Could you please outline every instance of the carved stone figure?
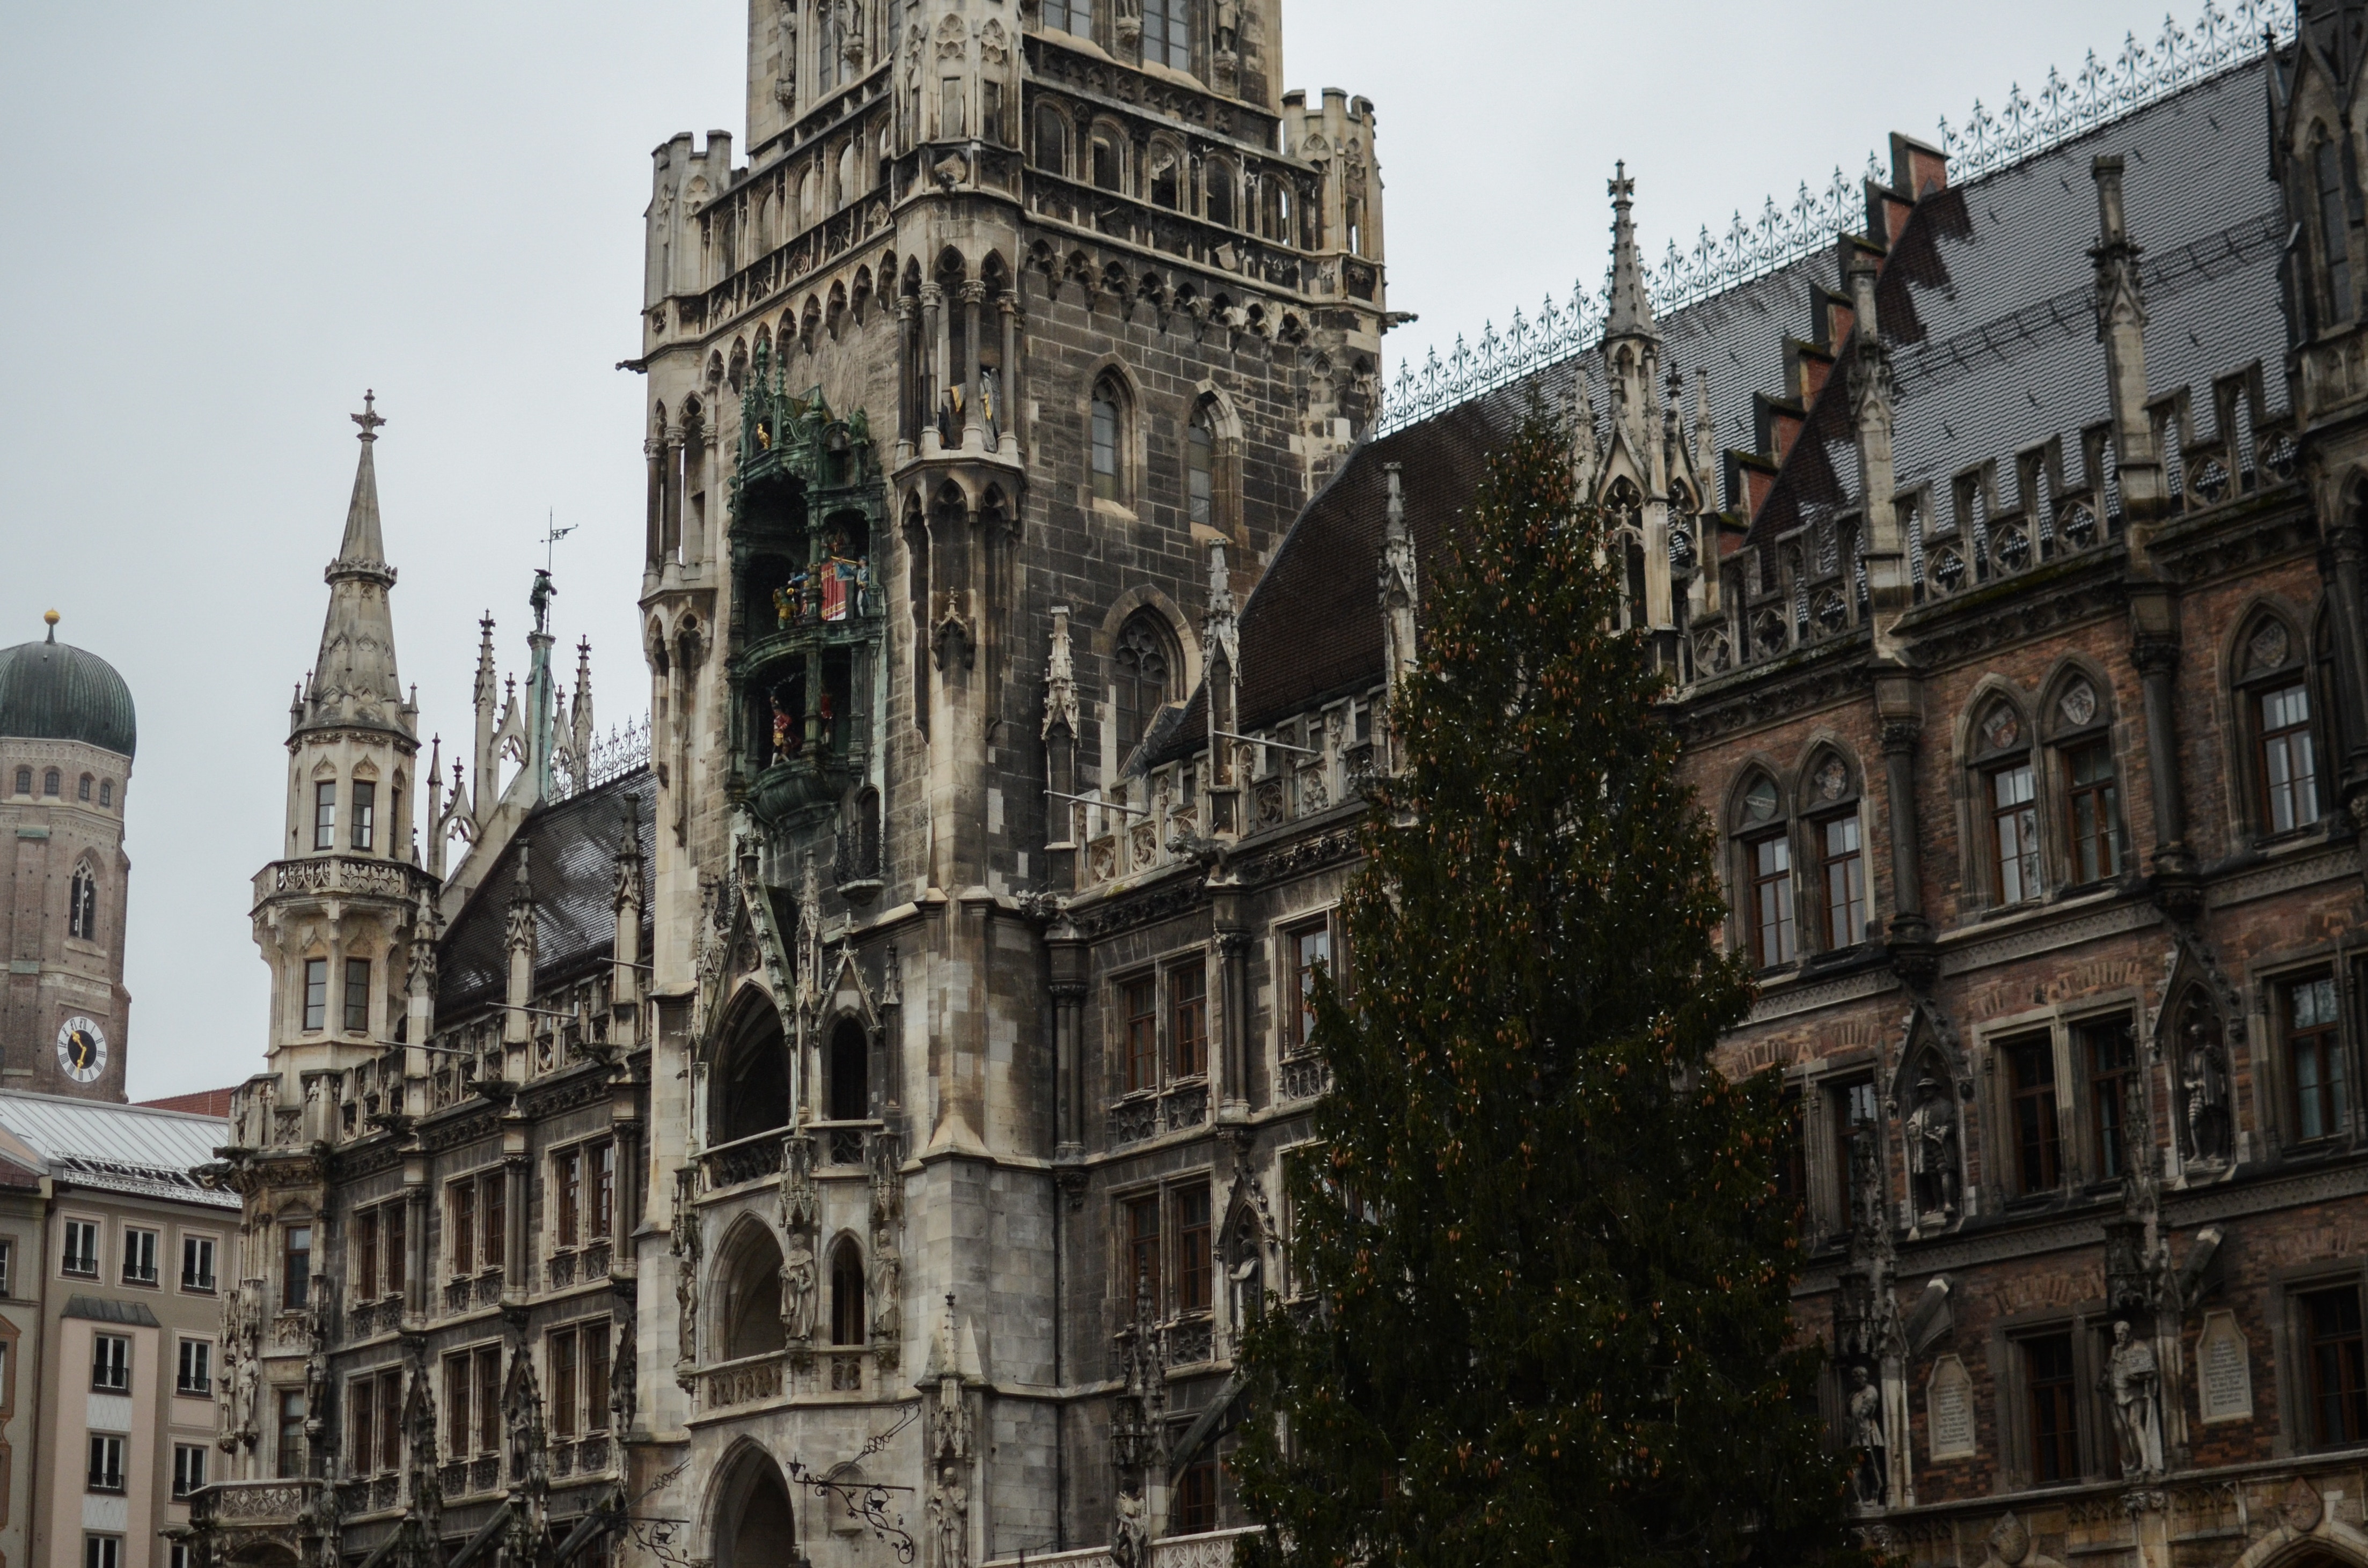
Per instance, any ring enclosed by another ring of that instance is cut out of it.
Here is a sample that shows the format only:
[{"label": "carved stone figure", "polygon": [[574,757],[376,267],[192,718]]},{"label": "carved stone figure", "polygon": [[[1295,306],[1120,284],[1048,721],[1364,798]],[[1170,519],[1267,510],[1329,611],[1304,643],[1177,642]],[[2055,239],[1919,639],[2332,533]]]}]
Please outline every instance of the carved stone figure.
[{"label": "carved stone figure", "polygon": [[1143,1500],[1138,1492],[1121,1489],[1117,1495],[1110,1553],[1114,1568],[1148,1568],[1150,1558],[1150,1543]]},{"label": "carved stone figure", "polygon": [[947,1464],[939,1471],[939,1480],[928,1502],[936,1548],[934,1568],[965,1568],[968,1544],[967,1514],[967,1491],[954,1464]]},{"label": "carved stone figure", "polygon": [[1960,1173],[1957,1126],[1953,1103],[1941,1083],[1928,1074],[1918,1080],[1915,1103],[1907,1119],[1907,1151],[1912,1199],[1918,1218],[1935,1216],[1953,1218],[1958,1209]]},{"label": "carved stone figure", "polygon": [[803,1235],[793,1235],[788,1253],[780,1271],[783,1322],[789,1341],[794,1345],[810,1344],[814,1327],[816,1275],[814,1256]]},{"label": "carved stone figure", "polygon": [[785,1140],[780,1192],[780,1219],[783,1228],[793,1233],[814,1228],[819,1223],[819,1194],[814,1175],[814,1149],[812,1137],[800,1132]]},{"label": "carved stone figure", "polygon": [[612,1417],[611,1430],[621,1437],[632,1430],[637,1409],[637,1358],[635,1320],[629,1312],[619,1316],[616,1343],[611,1359],[609,1403]]},{"label": "carved stone figure", "polygon": [[2127,1319],[2114,1322],[2114,1343],[2102,1385],[2112,1399],[2123,1474],[2159,1474],[2164,1468],[2160,1398],[2160,1379],[2156,1355],[2150,1344],[2134,1335]]},{"label": "carved stone figure", "polygon": [[882,1246],[876,1252],[873,1267],[871,1338],[874,1346],[890,1355],[901,1343],[901,1260],[893,1246]]},{"label": "carved stone figure", "polygon": [[1882,1392],[1873,1385],[1867,1367],[1854,1364],[1850,1370],[1850,1389],[1847,1399],[1850,1442],[1858,1456],[1853,1473],[1853,1485],[1860,1504],[1877,1506],[1884,1503],[1887,1487],[1887,1445],[1883,1422]]},{"label": "carved stone figure", "polygon": [[2191,1157],[2201,1162],[2225,1162],[2229,1158],[2232,1143],[2228,1096],[2228,1074],[2216,1017],[2201,1000],[2192,1005],[2182,1027],[2182,1072],[2183,1110]]}]

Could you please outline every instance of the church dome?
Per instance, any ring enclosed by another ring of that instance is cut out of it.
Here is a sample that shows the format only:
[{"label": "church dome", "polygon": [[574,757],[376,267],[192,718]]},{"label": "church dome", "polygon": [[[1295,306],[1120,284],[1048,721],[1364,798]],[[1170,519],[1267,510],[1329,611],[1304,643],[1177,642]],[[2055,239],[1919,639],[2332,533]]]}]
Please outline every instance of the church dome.
[{"label": "church dome", "polygon": [[131,757],[136,745],[136,717],[131,695],[119,672],[97,655],[55,641],[55,614],[51,611],[49,639],[0,650],[0,737],[63,740],[87,744]]}]

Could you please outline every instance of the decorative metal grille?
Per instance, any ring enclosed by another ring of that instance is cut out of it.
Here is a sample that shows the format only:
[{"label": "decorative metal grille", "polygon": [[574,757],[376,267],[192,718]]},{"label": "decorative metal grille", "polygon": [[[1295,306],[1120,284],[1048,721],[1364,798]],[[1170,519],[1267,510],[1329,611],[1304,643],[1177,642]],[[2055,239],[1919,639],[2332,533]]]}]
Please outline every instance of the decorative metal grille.
[{"label": "decorative metal grille", "polygon": [[[2052,68],[2035,97],[2014,85],[1996,111],[1977,101],[1959,126],[1941,119],[1937,134],[1954,184],[1963,184],[2031,158],[2219,74],[2242,66],[2293,40],[2295,22],[2292,0],[2208,0],[2199,19],[2184,28],[2169,17],[2152,45],[2140,44],[2133,32],[2110,62],[2091,53],[2070,79]],[[1517,310],[1502,333],[1489,321],[1475,344],[1460,335],[1443,360],[1435,345],[1419,360],[1402,358],[1373,433],[1387,435],[1591,347],[1600,339],[1609,279],[1590,290],[1583,278],[1562,303],[1548,295],[1534,319]],[[1766,275],[1832,244],[1838,235],[1865,224],[1861,187],[1837,165],[1824,188],[1813,191],[1804,180],[1784,204],[1770,196],[1752,221],[1736,212],[1723,235],[1702,227],[1690,247],[1672,240],[1646,282],[1656,309],[1673,312]],[[1876,155],[1869,153],[1867,177],[1888,180]]]},{"label": "decorative metal grille", "polygon": [[552,792],[554,799],[565,799],[650,766],[651,753],[651,729],[646,714],[592,740],[584,767],[579,769],[574,758],[563,753],[552,771]]}]

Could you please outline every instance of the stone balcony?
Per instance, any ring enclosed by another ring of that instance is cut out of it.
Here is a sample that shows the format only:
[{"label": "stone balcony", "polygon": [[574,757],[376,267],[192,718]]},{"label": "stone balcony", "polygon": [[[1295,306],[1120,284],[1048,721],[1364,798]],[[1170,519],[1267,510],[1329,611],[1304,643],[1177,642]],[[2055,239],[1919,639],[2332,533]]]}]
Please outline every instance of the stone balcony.
[{"label": "stone balcony", "polygon": [[258,906],[274,894],[296,893],[332,896],[370,896],[400,901],[415,906],[422,891],[436,888],[437,881],[423,870],[402,862],[375,857],[336,854],[321,854],[269,863],[256,875],[253,884],[254,904]]},{"label": "stone balcony", "polygon": [[220,1483],[199,1489],[191,1498],[193,1523],[246,1529],[275,1527],[296,1528],[310,1517],[324,1483],[314,1479],[289,1478],[257,1481]]}]

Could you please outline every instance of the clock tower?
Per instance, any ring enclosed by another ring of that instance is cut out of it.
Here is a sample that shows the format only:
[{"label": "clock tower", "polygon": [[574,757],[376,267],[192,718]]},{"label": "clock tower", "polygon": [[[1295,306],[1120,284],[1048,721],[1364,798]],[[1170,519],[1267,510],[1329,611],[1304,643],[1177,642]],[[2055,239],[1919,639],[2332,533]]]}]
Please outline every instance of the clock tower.
[{"label": "clock tower", "polygon": [[122,677],[100,657],[57,640],[60,615],[52,609],[44,639],[0,650],[0,853],[6,856],[0,924],[6,944],[7,971],[0,995],[0,1087],[122,1100],[130,998],[122,979],[129,864],[122,839],[137,726],[132,700]]}]

